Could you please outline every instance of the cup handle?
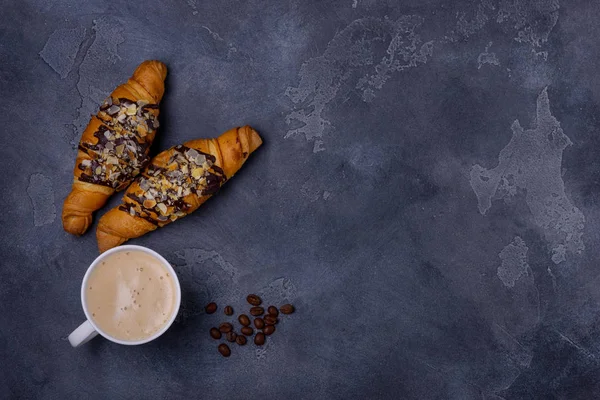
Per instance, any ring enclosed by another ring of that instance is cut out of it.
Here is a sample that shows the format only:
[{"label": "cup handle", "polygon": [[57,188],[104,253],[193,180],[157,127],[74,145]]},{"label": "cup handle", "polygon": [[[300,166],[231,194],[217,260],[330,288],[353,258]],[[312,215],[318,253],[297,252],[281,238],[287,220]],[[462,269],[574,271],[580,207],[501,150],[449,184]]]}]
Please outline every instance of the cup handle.
[{"label": "cup handle", "polygon": [[73,347],[77,347],[87,342],[99,334],[88,320],[87,320],[83,323],[68,336],[68,340]]}]

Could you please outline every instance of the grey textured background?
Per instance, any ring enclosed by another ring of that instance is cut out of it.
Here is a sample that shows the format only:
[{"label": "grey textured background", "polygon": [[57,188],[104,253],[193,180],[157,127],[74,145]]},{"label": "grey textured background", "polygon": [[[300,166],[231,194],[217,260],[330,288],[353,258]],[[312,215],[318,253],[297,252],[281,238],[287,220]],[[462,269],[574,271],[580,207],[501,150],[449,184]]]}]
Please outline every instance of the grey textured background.
[{"label": "grey textured background", "polygon": [[[521,0],[439,1],[219,1],[71,2],[59,1],[3,2],[0,26],[1,213],[0,218],[0,398],[81,399],[269,398],[276,399],[600,399],[600,156],[598,106],[600,99],[599,3],[591,1]],[[83,319],[78,293],[84,272],[97,253],[93,230],[79,239],[63,232],[60,221],[61,204],[70,189],[76,142],[101,100],[145,58],[163,60],[170,68],[154,153],[192,138],[212,137],[236,125],[249,124],[259,130],[266,142],[222,192],[192,216],[130,243],[148,246],[165,255],[177,269],[185,293],[177,324],[158,340],[145,346],[125,347],[98,338],[80,349],[71,349],[65,338]],[[293,302],[298,312],[284,321],[263,349],[235,348],[230,359],[222,359],[207,331],[224,317],[203,315],[203,307],[210,299],[240,309],[248,292],[258,292],[270,303]]]}]

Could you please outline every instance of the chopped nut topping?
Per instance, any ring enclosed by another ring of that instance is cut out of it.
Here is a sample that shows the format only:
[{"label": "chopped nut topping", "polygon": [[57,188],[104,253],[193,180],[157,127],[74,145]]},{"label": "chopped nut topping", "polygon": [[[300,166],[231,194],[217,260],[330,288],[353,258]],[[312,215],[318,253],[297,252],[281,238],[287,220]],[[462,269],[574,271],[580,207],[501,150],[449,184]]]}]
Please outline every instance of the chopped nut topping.
[{"label": "chopped nut topping", "polygon": [[126,106],[125,113],[130,116],[131,116],[135,115],[137,111],[137,107],[136,104],[132,104],[127,107]]},{"label": "chopped nut topping", "polygon": [[148,161],[149,144],[145,140],[146,136],[158,128],[159,123],[152,109],[157,109],[158,105],[141,100],[136,103],[128,99],[108,97],[98,111],[97,117],[104,122],[94,134],[97,139],[97,144],[82,143],[79,148],[90,156],[91,160],[84,160],[78,166],[83,172],[79,179],[84,181],[107,186],[120,190],[126,187],[145,165]]},{"label": "chopped nut topping", "polygon": [[167,213],[167,208],[164,203],[159,203],[158,202],[157,207],[161,213],[161,214],[166,215]]},{"label": "chopped nut topping", "polygon": [[148,199],[143,202],[143,206],[146,208],[152,208],[157,205],[156,201],[153,199]]},{"label": "chopped nut topping", "polygon": [[226,178],[222,170],[218,166],[214,165],[215,157],[184,146],[176,146],[170,150],[170,157],[165,167],[149,166],[143,176],[139,177],[137,181],[141,191],[135,194],[128,194],[124,199],[126,204],[120,207],[127,212],[133,208],[136,215],[160,226],[175,220],[186,215],[191,206],[185,198],[192,194],[199,196],[211,195],[216,193]]}]

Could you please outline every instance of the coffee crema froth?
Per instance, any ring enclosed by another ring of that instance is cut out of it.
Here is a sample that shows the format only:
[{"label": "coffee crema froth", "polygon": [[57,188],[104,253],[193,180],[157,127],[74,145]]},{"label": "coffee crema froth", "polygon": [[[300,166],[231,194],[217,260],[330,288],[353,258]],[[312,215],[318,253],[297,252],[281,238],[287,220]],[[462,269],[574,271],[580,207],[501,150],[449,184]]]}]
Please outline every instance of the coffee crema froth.
[{"label": "coffee crema froth", "polygon": [[176,285],[168,269],[160,260],[145,252],[133,250],[126,250],[111,254],[101,261],[90,274],[85,291],[85,296],[88,314],[99,329],[116,339],[126,341],[133,341],[144,340],[159,331],[169,322],[176,306],[177,290]]}]

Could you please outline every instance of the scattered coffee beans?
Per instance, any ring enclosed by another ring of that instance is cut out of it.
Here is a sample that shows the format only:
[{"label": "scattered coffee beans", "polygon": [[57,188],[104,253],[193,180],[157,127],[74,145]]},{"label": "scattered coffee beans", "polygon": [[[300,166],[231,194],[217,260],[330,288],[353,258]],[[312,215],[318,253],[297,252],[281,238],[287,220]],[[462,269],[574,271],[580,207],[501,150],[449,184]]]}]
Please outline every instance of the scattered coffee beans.
[{"label": "scattered coffee beans", "polygon": [[275,326],[273,325],[268,325],[263,329],[263,333],[268,336],[275,332]]},{"label": "scattered coffee beans", "polygon": [[213,302],[210,302],[205,308],[205,312],[208,314],[213,314],[217,309],[217,304]]},{"label": "scattered coffee beans", "polygon": [[219,331],[223,333],[227,333],[233,330],[233,327],[231,323],[221,323],[219,327]]},{"label": "scattered coffee beans", "polygon": [[242,346],[246,344],[247,342],[246,336],[238,335],[235,340],[238,345]]},{"label": "scattered coffee beans", "polygon": [[251,315],[256,316],[258,316],[264,314],[264,309],[261,307],[260,307],[254,306],[256,307],[252,307],[250,310]]},{"label": "scattered coffee beans", "polygon": [[210,329],[210,334],[213,339],[217,339],[217,340],[221,338],[221,332],[216,328],[214,327]]},{"label": "scattered coffee beans", "polygon": [[241,328],[241,333],[244,335],[248,336],[252,336],[254,332],[253,328],[252,328],[248,326],[243,326],[245,327]]},{"label": "scattered coffee beans", "polygon": [[238,317],[238,319],[239,323],[244,326],[249,326],[250,324],[250,320],[248,316],[244,314],[243,314]]},{"label": "scattered coffee beans", "polygon": [[[224,322],[220,324],[218,328],[212,327],[209,332],[211,337],[216,340],[221,339],[224,334],[226,340],[231,343],[236,343],[241,346],[246,345],[248,340],[246,336],[250,337],[254,336],[254,341],[255,345],[260,346],[265,345],[266,337],[272,335],[276,330],[275,326],[279,321],[278,317],[280,313],[285,315],[292,314],[296,309],[290,304],[282,305],[279,309],[272,305],[268,306],[265,313],[265,309],[261,307],[262,299],[258,296],[254,294],[249,294],[246,299],[251,306],[250,313],[254,318],[253,325],[259,331],[254,335],[254,330],[251,326],[251,318],[245,314],[238,315],[238,321],[242,325],[241,334],[235,333],[233,325],[229,322]],[[231,350],[227,344],[221,343],[218,347],[219,353],[225,357],[231,356]],[[218,308],[216,303],[212,302],[205,306],[206,314],[212,314],[216,312]],[[224,307],[224,314],[228,316],[232,316],[234,311],[232,306],[228,305]]]},{"label": "scattered coffee beans", "polygon": [[265,342],[265,334],[261,332],[258,332],[254,338],[254,342],[255,344],[260,346],[264,344]]},{"label": "scattered coffee beans", "polygon": [[227,333],[226,336],[227,341],[232,342],[232,343],[236,341],[237,335],[235,332],[231,331]]},{"label": "scattered coffee beans", "polygon": [[287,315],[293,313],[295,309],[294,308],[291,304],[287,304],[280,307],[281,314],[282,313]]},{"label": "scattered coffee beans", "polygon": [[230,348],[225,344],[223,343],[218,346],[218,350],[221,355],[225,357],[229,357],[231,353]]},{"label": "scattered coffee beans", "polygon": [[257,329],[261,329],[264,328],[265,324],[263,319],[261,318],[257,318],[254,320],[254,324]]},{"label": "scattered coffee beans", "polygon": [[254,294],[251,294],[247,296],[247,302],[252,305],[255,306],[259,306],[262,302],[261,298],[258,296]]}]

